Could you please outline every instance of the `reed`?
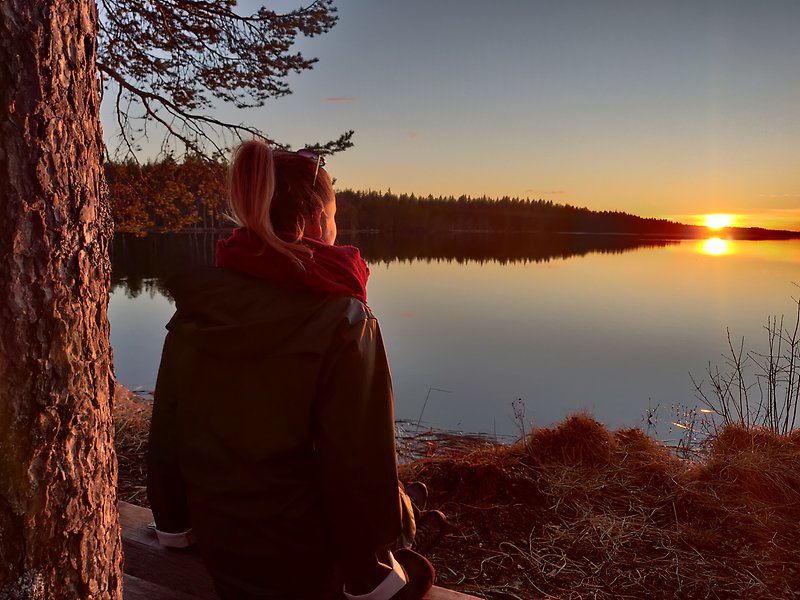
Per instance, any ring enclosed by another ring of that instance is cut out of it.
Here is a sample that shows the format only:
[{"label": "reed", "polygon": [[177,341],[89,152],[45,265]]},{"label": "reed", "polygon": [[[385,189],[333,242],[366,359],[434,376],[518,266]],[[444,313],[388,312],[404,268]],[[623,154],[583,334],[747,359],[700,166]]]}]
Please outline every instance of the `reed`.
[{"label": "reed", "polygon": [[[709,364],[706,370],[706,378],[699,380],[692,378],[697,398],[714,414],[718,415],[723,425],[737,424],[743,427],[763,427],[780,434],[789,434],[797,424],[797,414],[800,403],[800,297],[794,300],[795,305],[793,321],[782,317],[769,317],[764,328],[766,335],[766,351],[745,350],[743,338],[739,344],[734,344],[729,329],[727,333],[728,350],[723,366]],[[716,420],[710,419],[711,426],[716,428]]]}]

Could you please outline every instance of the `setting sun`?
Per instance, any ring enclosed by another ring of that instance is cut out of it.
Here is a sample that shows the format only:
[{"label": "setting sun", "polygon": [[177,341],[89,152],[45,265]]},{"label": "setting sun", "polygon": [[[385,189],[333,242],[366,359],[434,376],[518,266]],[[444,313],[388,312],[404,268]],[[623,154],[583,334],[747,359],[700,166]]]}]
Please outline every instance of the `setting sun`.
[{"label": "setting sun", "polygon": [[734,221],[734,215],[730,214],[709,214],[704,216],[704,225],[711,229],[721,229],[733,225]]}]

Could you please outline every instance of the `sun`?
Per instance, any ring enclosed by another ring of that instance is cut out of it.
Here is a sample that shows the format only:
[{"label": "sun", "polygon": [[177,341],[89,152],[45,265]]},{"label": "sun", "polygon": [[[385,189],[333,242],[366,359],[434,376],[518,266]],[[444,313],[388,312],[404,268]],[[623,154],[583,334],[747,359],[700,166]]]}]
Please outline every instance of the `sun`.
[{"label": "sun", "polygon": [[731,214],[721,214],[717,213],[713,214],[704,215],[704,225],[710,229],[716,230],[732,226],[736,218]]}]

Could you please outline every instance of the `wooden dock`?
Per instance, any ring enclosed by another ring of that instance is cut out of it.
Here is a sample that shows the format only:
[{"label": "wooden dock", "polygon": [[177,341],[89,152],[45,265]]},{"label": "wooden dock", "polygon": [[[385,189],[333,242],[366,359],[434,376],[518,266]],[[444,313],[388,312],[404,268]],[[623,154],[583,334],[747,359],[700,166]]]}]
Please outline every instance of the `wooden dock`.
[{"label": "wooden dock", "polygon": [[[214,590],[212,582],[197,553],[191,550],[177,550],[164,548],[159,545],[154,530],[147,526],[154,520],[149,509],[124,502],[119,503],[125,563],[124,575],[123,600],[219,600]],[[479,600],[472,596],[434,586],[424,600]]]}]

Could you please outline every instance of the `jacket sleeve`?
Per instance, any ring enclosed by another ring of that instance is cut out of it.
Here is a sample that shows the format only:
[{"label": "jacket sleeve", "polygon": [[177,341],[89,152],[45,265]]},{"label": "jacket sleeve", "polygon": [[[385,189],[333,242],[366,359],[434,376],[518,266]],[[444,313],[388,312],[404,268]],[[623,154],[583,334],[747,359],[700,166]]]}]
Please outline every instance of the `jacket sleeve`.
[{"label": "jacket sleeve", "polygon": [[177,371],[176,362],[179,358],[177,351],[178,342],[173,333],[168,333],[165,342],[155,390],[147,458],[147,493],[158,531],[168,533],[186,532],[192,527],[186,499],[185,488],[178,462],[176,438],[176,425],[178,396],[175,381]]},{"label": "jacket sleeve", "polygon": [[401,532],[401,513],[398,487],[391,378],[383,342],[377,320],[359,302],[364,318],[348,320],[336,337],[321,374],[317,410],[317,427],[315,445],[319,462],[322,487],[322,504],[329,532],[340,557],[359,555],[394,542]]}]

